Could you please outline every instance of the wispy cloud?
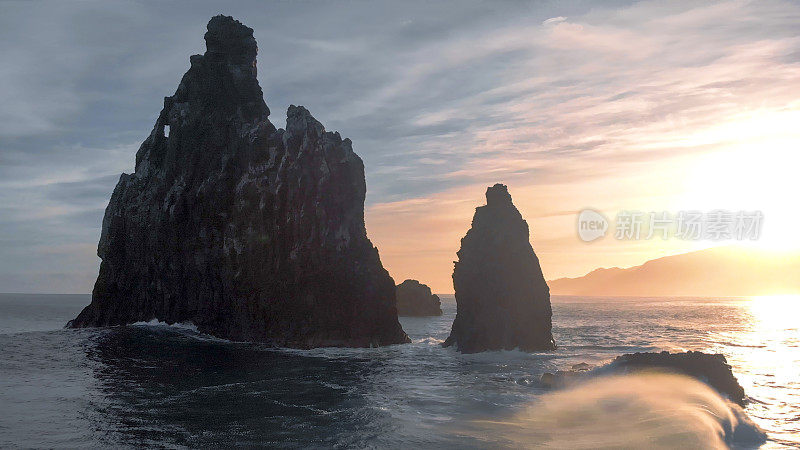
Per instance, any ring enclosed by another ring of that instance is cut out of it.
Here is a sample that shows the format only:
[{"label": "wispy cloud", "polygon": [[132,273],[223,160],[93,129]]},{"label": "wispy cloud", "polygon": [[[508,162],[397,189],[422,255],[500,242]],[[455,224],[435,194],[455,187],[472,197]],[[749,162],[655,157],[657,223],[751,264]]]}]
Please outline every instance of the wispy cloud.
[{"label": "wispy cloud", "polygon": [[[568,3],[407,2],[396,4],[388,1],[353,5],[238,2],[221,12],[216,2],[168,3],[3,3],[0,19],[0,60],[0,238],[0,265],[0,281],[0,290],[21,290],[12,280],[40,281],[41,290],[57,290],[64,277],[47,278],[78,257],[93,271],[98,259],[88,251],[98,239],[101,212],[119,172],[132,169],[135,150],[151,128],[164,97],[174,91],[192,53],[202,52],[204,25],[210,16],[224,11],[254,28],[259,44],[259,78],[278,127],[288,104],[303,104],[329,128],[351,138],[368,169],[368,229],[388,268],[398,279],[412,276],[430,281],[437,290],[448,291],[451,260],[488,183],[506,182],[533,228],[533,241],[549,276],[574,275],[598,265],[634,264],[657,251],[680,250],[639,246],[614,250],[604,246],[578,247],[568,212],[592,205],[599,208],[672,206],[692,159],[777,134],[789,139],[797,135],[783,119],[777,131],[758,118],[786,117],[800,108],[800,32],[800,6],[792,2],[773,1]],[[24,252],[31,241],[50,246],[74,245],[74,255]],[[737,131],[755,122],[760,129],[748,134]],[[397,229],[397,214],[403,215],[403,229]]]}]

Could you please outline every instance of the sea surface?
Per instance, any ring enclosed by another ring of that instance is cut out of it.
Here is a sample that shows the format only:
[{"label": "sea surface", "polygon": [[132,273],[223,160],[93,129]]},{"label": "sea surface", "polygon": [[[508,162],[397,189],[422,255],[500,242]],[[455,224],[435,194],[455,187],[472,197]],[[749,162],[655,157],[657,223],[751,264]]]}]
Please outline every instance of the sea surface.
[{"label": "sea surface", "polygon": [[[554,297],[554,336],[559,349],[543,353],[508,351],[466,355],[439,346],[448,334],[456,309],[452,297],[443,297],[443,317],[400,319],[414,343],[374,349],[324,349],[305,351],[269,348],[259,344],[230,342],[199,334],[190,324],[173,326],[154,323],[99,329],[68,330],[61,327],[89,302],[89,295],[34,295],[0,294],[0,448],[33,447],[200,447],[255,446],[317,448],[493,448],[502,447],[595,448],[605,447],[760,448],[800,447],[800,297],[773,297],[730,299]],[[750,399],[743,413],[696,380],[673,375],[601,373],[570,387],[551,391],[538,382],[543,373],[564,370],[583,362],[600,367],[624,352],[697,350],[724,353]]]}]

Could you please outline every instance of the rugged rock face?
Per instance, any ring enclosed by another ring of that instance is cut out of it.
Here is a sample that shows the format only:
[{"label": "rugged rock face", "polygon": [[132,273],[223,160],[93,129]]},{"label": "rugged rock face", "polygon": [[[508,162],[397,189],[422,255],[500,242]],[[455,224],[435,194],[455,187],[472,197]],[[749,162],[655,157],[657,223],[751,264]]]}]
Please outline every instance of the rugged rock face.
[{"label": "rugged rock face", "polygon": [[699,379],[712,387],[722,394],[727,396],[731,401],[743,406],[746,398],[743,387],[739,384],[725,358],[723,354],[708,354],[701,352],[670,353],[665,351],[660,353],[641,353],[627,354],[617,357],[609,366],[614,369],[625,371],[652,369],[659,369],[676,372]]},{"label": "rugged rock face", "polygon": [[550,350],[555,347],[551,331],[551,309],[549,291],[536,256],[530,244],[528,225],[514,205],[505,185],[497,184],[486,190],[487,205],[476,208],[471,228],[462,240],[453,276],[457,309],[457,314],[450,335],[443,345],[447,346],[456,345],[459,351],[467,353],[504,349],[509,350],[517,348],[526,351]]},{"label": "rugged rock face", "polygon": [[191,56],[191,66],[172,97],[167,97],[153,130],[137,152],[135,173],[122,175],[106,210],[98,251],[102,261],[91,303],[68,326],[77,327],[116,325],[154,319],[170,323],[192,321],[203,332],[230,339],[263,341],[293,347],[384,345],[409,341],[397,319],[394,282],[380,262],[378,252],[367,238],[364,221],[365,182],[363,161],[353,152],[351,141],[326,130],[304,107],[290,106],[285,130],[275,128],[268,119],[269,111],[256,78],[256,43],[252,30],[230,17],[216,16],[208,24],[206,54]]},{"label": "rugged rock face", "polygon": [[397,303],[398,315],[403,316],[438,316],[442,315],[441,304],[439,297],[431,292],[430,287],[415,280],[408,279],[397,286]]}]

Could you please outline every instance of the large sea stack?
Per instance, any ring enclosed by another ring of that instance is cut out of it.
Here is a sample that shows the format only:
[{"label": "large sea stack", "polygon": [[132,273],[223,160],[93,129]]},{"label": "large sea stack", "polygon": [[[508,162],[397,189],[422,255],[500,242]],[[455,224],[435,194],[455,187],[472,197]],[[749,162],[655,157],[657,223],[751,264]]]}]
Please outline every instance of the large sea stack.
[{"label": "large sea stack", "polygon": [[376,248],[367,239],[364,220],[365,181],[363,161],[353,152],[351,141],[325,129],[304,107],[289,106],[285,131],[274,127],[256,77],[256,43],[252,30],[230,17],[216,15],[207,25],[205,54],[190,57],[191,65],[172,97],[167,97],[153,129],[136,154],[135,173],[122,175],[105,212],[98,252],[102,261],[90,304],[68,326],[77,327],[118,325],[155,319],[169,323],[192,322],[203,332],[228,339],[261,341],[287,347],[372,346],[409,342],[397,319],[394,282],[382,265]]},{"label": "large sea stack", "polygon": [[514,205],[506,185],[496,184],[486,190],[487,205],[476,208],[471,228],[462,240],[453,275],[457,312],[450,335],[443,346],[455,345],[460,352],[469,353],[491,350],[516,349],[527,351],[551,350],[555,347],[552,333],[550,295],[537,257],[530,244],[528,224]]},{"label": "large sea stack", "polygon": [[443,313],[441,309],[441,302],[438,296],[432,293],[430,287],[416,280],[408,279],[397,285],[397,307],[399,316],[441,316]]}]

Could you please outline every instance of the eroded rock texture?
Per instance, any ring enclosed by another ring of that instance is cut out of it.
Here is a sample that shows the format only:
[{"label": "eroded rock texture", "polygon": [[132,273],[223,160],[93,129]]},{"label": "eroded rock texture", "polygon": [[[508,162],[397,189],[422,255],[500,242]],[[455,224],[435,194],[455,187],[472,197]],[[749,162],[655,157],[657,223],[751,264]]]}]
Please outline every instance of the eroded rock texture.
[{"label": "eroded rock texture", "polygon": [[551,330],[551,309],[549,291],[536,256],[529,242],[529,229],[527,223],[514,205],[505,185],[497,184],[486,190],[487,205],[476,208],[471,228],[462,240],[453,276],[457,309],[457,314],[450,335],[443,345],[448,346],[455,345],[460,352],[470,353],[490,350],[517,349],[526,351],[549,350],[555,347]]},{"label": "eroded rock texture", "polygon": [[397,319],[394,282],[382,265],[377,250],[367,238],[364,221],[365,182],[363,161],[353,152],[351,141],[326,130],[304,107],[290,106],[285,130],[275,128],[268,119],[269,111],[256,78],[256,42],[251,29],[229,17],[215,16],[208,25],[206,54],[191,56],[191,66],[172,97],[167,97],[153,130],[137,152],[135,173],[122,175],[106,210],[97,254],[102,260],[91,303],[69,325],[76,327],[116,325],[156,319],[170,323],[192,321],[200,331],[235,340],[253,340],[294,347],[384,345],[409,341]]},{"label": "eroded rock texture", "polygon": [[439,297],[431,292],[430,287],[415,280],[408,279],[397,286],[397,303],[398,315],[403,316],[438,316],[442,315],[441,304]]}]

